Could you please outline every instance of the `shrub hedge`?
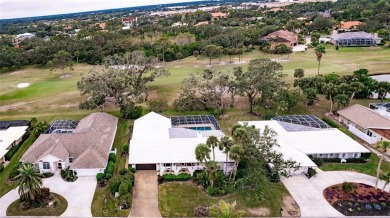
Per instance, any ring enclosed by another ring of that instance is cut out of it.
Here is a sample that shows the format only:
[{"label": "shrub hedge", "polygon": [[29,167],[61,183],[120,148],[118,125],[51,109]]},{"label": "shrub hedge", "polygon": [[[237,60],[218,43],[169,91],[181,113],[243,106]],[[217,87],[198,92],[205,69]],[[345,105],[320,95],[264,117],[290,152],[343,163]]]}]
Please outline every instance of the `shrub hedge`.
[{"label": "shrub hedge", "polygon": [[335,122],[329,118],[327,117],[323,117],[322,120],[331,126],[335,128],[340,128],[340,126]]},{"label": "shrub hedge", "polygon": [[0,164],[0,174],[4,169],[4,165]]},{"label": "shrub hedge", "polygon": [[171,174],[167,174],[163,175],[163,180],[166,181],[184,181],[189,180],[191,179],[191,175],[187,173],[182,173],[178,175]]},{"label": "shrub hedge", "polygon": [[102,181],[105,176],[103,173],[98,173],[96,176],[97,181]]},{"label": "shrub hedge", "polygon": [[108,161],[110,162],[110,161],[115,163],[116,161],[116,154],[112,153],[111,154],[110,152]]}]

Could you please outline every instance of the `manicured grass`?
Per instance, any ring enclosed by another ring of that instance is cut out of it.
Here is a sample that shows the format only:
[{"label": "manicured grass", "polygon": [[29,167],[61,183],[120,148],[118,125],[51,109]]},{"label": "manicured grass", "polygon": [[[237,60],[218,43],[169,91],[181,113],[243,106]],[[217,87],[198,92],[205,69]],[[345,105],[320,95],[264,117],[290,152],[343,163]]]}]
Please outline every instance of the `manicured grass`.
[{"label": "manicured grass", "polygon": [[[0,74],[0,99],[2,103],[0,107],[0,119],[22,118],[36,116],[56,116],[57,114],[74,115],[84,115],[89,114],[89,111],[80,111],[77,106],[83,98],[78,91],[76,85],[81,73],[87,73],[94,66],[83,64],[75,66],[75,70],[66,72],[71,76],[64,78],[60,78],[61,73],[57,72],[50,73],[49,69],[44,67],[31,66],[9,73],[4,73]],[[355,70],[361,68],[366,68],[372,73],[385,72],[390,70],[390,62],[387,60],[390,55],[390,49],[381,47],[369,48],[343,48],[338,51],[335,50],[333,46],[328,46],[327,53],[323,56],[321,64],[321,73],[324,74],[334,72],[340,74],[350,74]],[[189,74],[194,73],[201,72],[208,66],[208,60],[201,57],[195,58],[191,56],[182,60],[168,63],[166,64],[171,73],[168,77],[159,78],[155,81],[149,84],[150,92],[150,99],[159,98],[167,99],[171,104],[177,96],[183,81]],[[301,52],[289,55],[288,61],[281,62],[284,68],[283,72],[286,74],[285,81],[291,84],[294,78],[293,75],[294,69],[300,67],[304,69],[306,76],[317,75],[317,62],[313,49],[310,49],[306,52]],[[234,56],[233,60],[237,63],[231,64],[226,64],[229,58],[225,57],[221,57],[221,63],[218,63],[218,59],[213,59],[213,68],[220,70],[232,70],[233,67],[240,66],[246,68],[251,59],[271,56],[255,50],[251,52],[245,52],[242,57],[242,61],[238,63],[238,58]],[[20,89],[16,88],[17,84],[23,82],[28,82],[31,84],[28,88]],[[117,110],[117,107],[108,107],[107,111]],[[275,54],[272,58],[276,58]],[[287,55],[283,58],[287,59]]]},{"label": "manicured grass", "polygon": [[[344,164],[338,163],[325,163],[320,169],[324,170],[325,171],[355,171],[361,173],[367,174],[372,176],[376,176],[376,170],[378,165],[379,159],[379,157],[373,153],[372,152],[370,159],[370,161],[366,163],[342,163]],[[390,163],[383,161],[381,165],[381,168],[382,172],[386,172],[390,171]]]},{"label": "manicured grass", "polygon": [[[282,206],[282,200],[283,196],[290,195],[282,183],[275,184],[267,181],[263,184],[263,191],[261,196],[257,196],[250,190],[243,190],[221,197],[212,197],[199,188],[194,184],[190,182],[173,182],[165,183],[159,186],[159,206],[162,216],[167,217],[194,217],[193,210],[199,206],[210,206],[217,203],[221,199],[230,203],[237,201],[237,208],[239,209],[246,210],[250,208],[264,207],[269,208],[271,212],[271,216],[280,216],[280,209]],[[248,212],[247,212],[247,217],[252,215]]]},{"label": "manicured grass", "polygon": [[7,208],[7,213],[6,211],[7,216],[59,216],[64,213],[68,206],[68,204],[65,198],[55,193],[51,193],[51,194],[58,203],[56,208],[52,207],[38,208],[31,209],[26,211],[20,210],[19,206],[20,204],[20,199],[19,199],[14,202]]},{"label": "manicured grass", "polygon": [[8,192],[13,189],[17,186],[17,182],[12,182],[7,180],[11,171],[16,164],[18,164],[19,160],[29,147],[35,140],[35,138],[32,133],[29,138],[25,140],[25,141],[20,147],[13,157],[12,158],[10,162],[7,166],[1,174],[0,172],[0,198],[6,194]]},{"label": "manicured grass", "polygon": [[[91,207],[91,212],[94,217],[127,217],[130,210],[119,210],[118,206],[119,204],[118,200],[113,198],[110,193],[108,185],[104,187],[97,186],[93,199]],[[121,155],[122,147],[123,145],[128,143],[129,133],[128,129],[129,125],[128,121],[123,119],[119,119],[118,125],[113,147],[117,149],[117,152],[115,165],[115,169],[113,177],[119,176],[119,170],[125,168],[126,161],[126,157]],[[105,214],[103,211],[105,208],[107,211]],[[106,205],[104,202],[106,198]]]}]

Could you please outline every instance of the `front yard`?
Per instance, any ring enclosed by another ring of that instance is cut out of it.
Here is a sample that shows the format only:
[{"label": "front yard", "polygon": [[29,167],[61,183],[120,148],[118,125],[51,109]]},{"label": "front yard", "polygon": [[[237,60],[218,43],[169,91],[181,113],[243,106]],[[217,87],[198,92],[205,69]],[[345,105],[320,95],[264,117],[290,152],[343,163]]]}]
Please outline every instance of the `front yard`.
[{"label": "front yard", "polygon": [[170,182],[159,185],[159,205],[160,211],[163,217],[193,217],[194,215],[193,210],[199,206],[210,206],[217,203],[221,199],[230,203],[237,201],[237,209],[242,209],[247,211],[246,216],[256,216],[258,215],[249,212],[263,209],[268,208],[270,212],[267,216],[280,216],[280,210],[282,207],[282,200],[284,196],[289,196],[289,193],[282,183],[273,183],[266,181],[262,185],[260,195],[258,191],[248,190],[238,190],[225,196],[219,197],[211,197],[204,191],[191,182]]},{"label": "front yard", "polygon": [[[342,163],[344,164],[338,163],[324,163],[324,165],[319,169],[326,171],[352,171],[361,173],[373,176],[376,176],[376,170],[378,165],[379,159],[379,158],[376,154],[372,153],[369,161],[365,163]],[[382,172],[386,172],[390,171],[390,163],[389,163],[384,160],[382,163],[381,168]]]}]

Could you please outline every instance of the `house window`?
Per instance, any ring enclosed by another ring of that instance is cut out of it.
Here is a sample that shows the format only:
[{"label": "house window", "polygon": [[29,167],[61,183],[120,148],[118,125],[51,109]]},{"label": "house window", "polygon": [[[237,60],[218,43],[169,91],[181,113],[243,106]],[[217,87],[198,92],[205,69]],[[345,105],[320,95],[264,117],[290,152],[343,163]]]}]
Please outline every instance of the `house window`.
[{"label": "house window", "polygon": [[358,157],[357,156],[357,153],[354,153],[354,158]]},{"label": "house window", "polygon": [[164,163],[164,165],[163,163],[164,167],[168,167],[171,166],[171,163]]},{"label": "house window", "polygon": [[48,162],[43,162],[43,169],[50,169],[50,163]]},{"label": "house window", "polygon": [[318,155],[321,157],[322,157],[322,154]]},{"label": "house window", "polygon": [[342,155],[343,159],[345,157],[345,153],[343,153]]},{"label": "house window", "polygon": [[371,137],[372,137],[372,132],[369,130],[367,130],[367,135]]},{"label": "house window", "polygon": [[74,157],[69,157],[69,163],[72,163],[74,161]]},{"label": "house window", "polygon": [[333,157],[333,154],[330,154],[331,157]]}]

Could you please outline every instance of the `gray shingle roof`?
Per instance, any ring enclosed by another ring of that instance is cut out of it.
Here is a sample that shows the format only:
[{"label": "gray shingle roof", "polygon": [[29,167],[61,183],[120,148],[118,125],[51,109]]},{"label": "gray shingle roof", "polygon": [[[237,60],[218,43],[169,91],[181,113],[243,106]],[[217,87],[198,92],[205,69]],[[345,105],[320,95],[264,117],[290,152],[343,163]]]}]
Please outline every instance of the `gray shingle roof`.
[{"label": "gray shingle roof", "polygon": [[106,167],[108,156],[115,136],[118,119],[115,117],[106,113],[94,113],[80,120],[73,134],[41,134],[33,144],[26,152],[20,160],[35,163],[49,154],[64,161],[69,157],[75,157],[70,169],[81,169],[104,168]]}]

